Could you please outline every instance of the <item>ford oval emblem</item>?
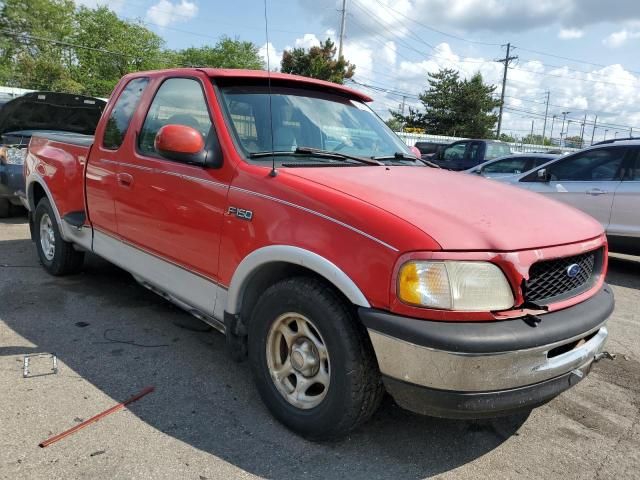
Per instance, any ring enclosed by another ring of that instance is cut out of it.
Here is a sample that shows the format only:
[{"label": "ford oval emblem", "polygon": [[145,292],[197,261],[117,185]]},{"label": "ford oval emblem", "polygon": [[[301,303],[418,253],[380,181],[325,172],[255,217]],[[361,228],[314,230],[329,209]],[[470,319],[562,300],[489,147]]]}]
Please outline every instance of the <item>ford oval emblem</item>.
[{"label": "ford oval emblem", "polygon": [[567,267],[566,273],[569,278],[574,278],[578,276],[582,270],[581,266],[577,264],[571,264],[571,265]]}]

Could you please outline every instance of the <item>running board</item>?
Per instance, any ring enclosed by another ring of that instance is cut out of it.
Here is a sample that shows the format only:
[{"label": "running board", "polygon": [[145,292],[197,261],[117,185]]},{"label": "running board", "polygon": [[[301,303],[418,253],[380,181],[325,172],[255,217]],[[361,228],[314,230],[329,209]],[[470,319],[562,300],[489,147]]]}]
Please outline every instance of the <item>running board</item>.
[{"label": "running board", "polygon": [[221,333],[225,335],[225,326],[223,322],[194,308],[186,303],[178,299],[172,295],[158,288],[133,274],[134,279],[141,285],[172,303],[193,316],[198,319],[209,325]]}]

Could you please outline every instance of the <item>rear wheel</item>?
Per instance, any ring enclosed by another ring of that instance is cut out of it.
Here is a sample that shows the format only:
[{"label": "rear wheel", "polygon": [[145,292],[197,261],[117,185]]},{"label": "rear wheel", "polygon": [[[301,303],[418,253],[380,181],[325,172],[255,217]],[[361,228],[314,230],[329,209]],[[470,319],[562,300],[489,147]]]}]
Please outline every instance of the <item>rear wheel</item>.
[{"label": "rear wheel", "polygon": [[325,283],[313,278],[297,277],[277,283],[265,291],[256,304],[249,326],[249,356],[253,372],[261,397],[274,416],[284,424],[301,435],[316,439],[340,438],[368,419],[378,407],[383,391],[379,372],[373,350],[365,330],[355,319],[348,305]]},{"label": "rear wheel", "polygon": [[41,263],[47,271],[53,275],[59,276],[79,272],[82,268],[84,260],[84,252],[77,251],[72,244],[63,240],[60,234],[60,228],[57,223],[56,218],[48,198],[41,199],[37,206],[35,211],[34,232],[36,247]]}]

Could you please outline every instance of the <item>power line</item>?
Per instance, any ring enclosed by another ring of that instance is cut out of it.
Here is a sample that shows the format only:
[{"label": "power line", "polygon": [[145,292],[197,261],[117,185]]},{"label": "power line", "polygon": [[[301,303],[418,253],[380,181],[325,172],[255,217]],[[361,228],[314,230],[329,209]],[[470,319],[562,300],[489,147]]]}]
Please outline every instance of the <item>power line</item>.
[{"label": "power line", "polygon": [[401,13],[390,6],[384,4],[378,0],[374,0],[379,4],[384,7],[398,14],[408,20],[426,29],[447,37],[453,38],[464,42],[482,45],[493,46],[499,46],[502,44],[496,43],[485,42],[467,39],[439,30],[418,21]]}]

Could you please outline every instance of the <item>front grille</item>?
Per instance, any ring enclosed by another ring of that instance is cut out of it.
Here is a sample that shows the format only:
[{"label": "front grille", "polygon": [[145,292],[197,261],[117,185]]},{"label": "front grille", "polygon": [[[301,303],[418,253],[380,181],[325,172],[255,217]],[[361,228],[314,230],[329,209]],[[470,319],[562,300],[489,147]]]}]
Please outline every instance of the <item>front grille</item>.
[{"label": "front grille", "polygon": [[[547,303],[575,296],[589,289],[595,282],[602,268],[603,251],[600,249],[578,255],[533,263],[529,271],[529,278],[524,284],[524,297],[526,301],[541,303]],[[575,264],[580,267],[579,273],[572,278],[568,273],[569,267]]]}]

